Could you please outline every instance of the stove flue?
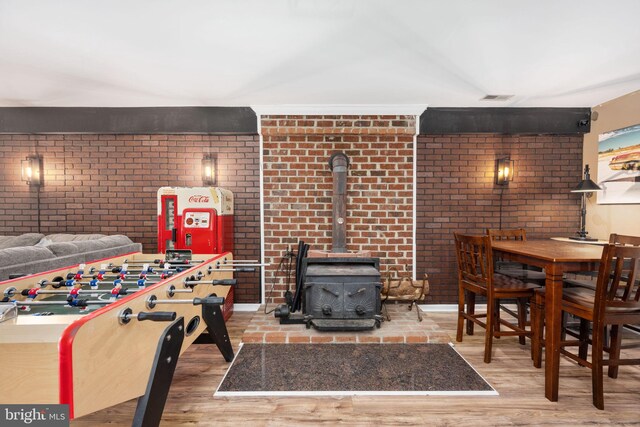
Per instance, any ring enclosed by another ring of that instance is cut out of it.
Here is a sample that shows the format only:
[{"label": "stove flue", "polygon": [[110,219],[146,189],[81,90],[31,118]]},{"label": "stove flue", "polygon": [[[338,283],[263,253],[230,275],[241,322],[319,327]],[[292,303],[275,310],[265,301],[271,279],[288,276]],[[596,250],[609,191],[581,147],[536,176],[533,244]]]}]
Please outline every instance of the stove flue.
[{"label": "stove flue", "polygon": [[304,317],[308,327],[313,326],[319,330],[343,331],[371,329],[380,325],[382,319],[381,312],[379,259],[370,257],[370,253],[349,253],[346,246],[347,186],[347,175],[349,167],[349,159],[344,152],[333,153],[329,160],[329,167],[333,174],[333,207],[332,248],[330,253],[323,251],[309,251],[309,257],[302,260],[302,280],[305,298]]}]

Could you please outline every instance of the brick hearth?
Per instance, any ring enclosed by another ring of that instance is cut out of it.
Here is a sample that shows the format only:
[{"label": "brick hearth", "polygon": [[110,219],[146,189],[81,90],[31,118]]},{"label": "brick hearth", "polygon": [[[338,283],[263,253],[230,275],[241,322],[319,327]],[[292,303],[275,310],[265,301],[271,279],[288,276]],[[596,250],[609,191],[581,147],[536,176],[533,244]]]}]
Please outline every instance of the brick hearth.
[{"label": "brick hearth", "polygon": [[304,324],[281,325],[273,313],[264,314],[264,306],[260,308],[251,321],[242,338],[242,342],[247,343],[382,343],[448,343],[452,340],[427,314],[423,313],[423,322],[418,322],[415,310],[409,311],[406,304],[388,304],[391,321],[384,321],[380,328],[368,331],[348,332],[323,332],[312,329],[307,329]]}]

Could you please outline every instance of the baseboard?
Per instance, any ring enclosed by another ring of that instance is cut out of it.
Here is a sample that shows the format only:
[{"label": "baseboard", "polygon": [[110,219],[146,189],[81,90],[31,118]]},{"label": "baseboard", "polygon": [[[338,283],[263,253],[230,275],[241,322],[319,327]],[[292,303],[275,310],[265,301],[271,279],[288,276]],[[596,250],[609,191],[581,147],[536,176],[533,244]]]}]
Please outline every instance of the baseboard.
[{"label": "baseboard", "polygon": [[260,308],[260,304],[259,304],[238,303],[234,304],[234,311],[243,312],[255,312]]},{"label": "baseboard", "polygon": [[[424,312],[457,312],[458,308],[457,304],[425,304],[423,305],[419,305],[419,308]],[[234,311],[243,312],[249,312],[256,311],[260,308],[260,304],[236,303],[234,306]],[[476,304],[476,308],[480,310],[486,310],[486,304]]]}]

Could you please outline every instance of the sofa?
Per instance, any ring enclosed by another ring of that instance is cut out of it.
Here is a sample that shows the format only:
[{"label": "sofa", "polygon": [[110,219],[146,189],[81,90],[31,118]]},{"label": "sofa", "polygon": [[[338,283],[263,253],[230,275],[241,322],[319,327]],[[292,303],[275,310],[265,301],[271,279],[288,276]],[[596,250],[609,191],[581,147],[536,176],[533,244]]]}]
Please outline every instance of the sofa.
[{"label": "sofa", "polygon": [[18,275],[32,274],[104,258],[111,257],[132,252],[142,252],[142,244],[132,242],[127,236],[121,235],[85,234],[57,234],[45,235],[38,233],[28,233],[17,236],[0,236],[0,280],[5,280]]}]

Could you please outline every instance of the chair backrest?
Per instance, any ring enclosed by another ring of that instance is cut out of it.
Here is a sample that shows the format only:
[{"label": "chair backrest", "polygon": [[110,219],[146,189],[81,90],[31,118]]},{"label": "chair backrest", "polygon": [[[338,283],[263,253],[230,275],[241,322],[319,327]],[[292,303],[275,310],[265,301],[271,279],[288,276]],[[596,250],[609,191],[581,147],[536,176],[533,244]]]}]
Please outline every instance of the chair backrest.
[{"label": "chair backrest", "polygon": [[621,315],[626,311],[635,311],[635,316],[640,319],[640,288],[639,284],[640,268],[640,246],[623,246],[619,244],[606,244],[603,250],[596,287],[595,306],[594,305],[595,315],[602,316],[606,311]]},{"label": "chair backrest", "polygon": [[610,235],[609,242],[611,244],[616,244],[634,246],[640,246],[640,237],[637,236],[621,235],[613,233]]},{"label": "chair backrest", "polygon": [[493,262],[491,244],[489,236],[474,236],[455,233],[454,234],[458,264],[459,280],[475,285],[490,289],[493,282]]},{"label": "chair backrest", "polygon": [[487,234],[492,241],[501,240],[526,240],[526,231],[522,227],[518,229],[509,229],[505,230],[499,229],[487,229]]}]

